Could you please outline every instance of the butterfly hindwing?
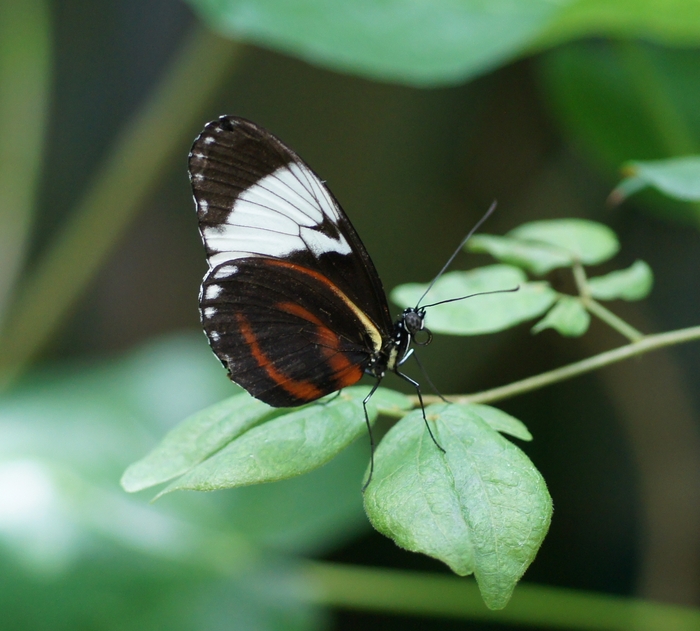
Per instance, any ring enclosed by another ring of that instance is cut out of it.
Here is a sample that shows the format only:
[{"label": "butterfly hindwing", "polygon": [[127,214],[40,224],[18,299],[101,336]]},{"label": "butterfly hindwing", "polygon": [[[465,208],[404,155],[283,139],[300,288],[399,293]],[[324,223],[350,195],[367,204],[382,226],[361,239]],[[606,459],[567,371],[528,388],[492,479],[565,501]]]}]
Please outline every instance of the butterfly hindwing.
[{"label": "butterfly hindwing", "polygon": [[254,396],[272,405],[283,406],[300,405],[355,383],[361,378],[364,366],[377,345],[381,343],[381,335],[347,300],[339,290],[318,273],[288,262],[259,257],[252,257],[222,264],[210,271],[203,282],[200,308],[205,331],[216,354],[228,370],[231,378],[245,388]]}]

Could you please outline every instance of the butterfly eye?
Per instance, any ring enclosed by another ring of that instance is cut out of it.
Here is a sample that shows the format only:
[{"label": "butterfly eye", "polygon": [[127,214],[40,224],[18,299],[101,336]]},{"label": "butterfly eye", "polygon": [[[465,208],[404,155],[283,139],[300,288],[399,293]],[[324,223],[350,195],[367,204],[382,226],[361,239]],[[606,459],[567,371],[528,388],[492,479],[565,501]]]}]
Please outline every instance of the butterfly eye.
[{"label": "butterfly eye", "polygon": [[419,330],[412,333],[412,339],[415,344],[419,346],[426,346],[432,342],[433,336],[431,331],[424,327]]}]

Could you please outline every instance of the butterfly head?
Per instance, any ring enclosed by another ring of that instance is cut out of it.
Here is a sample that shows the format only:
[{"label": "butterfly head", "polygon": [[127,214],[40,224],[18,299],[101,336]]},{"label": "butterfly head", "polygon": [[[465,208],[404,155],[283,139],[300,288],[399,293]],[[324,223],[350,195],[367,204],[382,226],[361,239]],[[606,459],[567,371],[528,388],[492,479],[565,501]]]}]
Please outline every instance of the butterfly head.
[{"label": "butterfly head", "polygon": [[432,333],[425,325],[425,319],[426,313],[425,308],[420,307],[406,308],[401,315],[400,320],[411,341],[417,345],[422,346],[428,345],[432,340]]}]

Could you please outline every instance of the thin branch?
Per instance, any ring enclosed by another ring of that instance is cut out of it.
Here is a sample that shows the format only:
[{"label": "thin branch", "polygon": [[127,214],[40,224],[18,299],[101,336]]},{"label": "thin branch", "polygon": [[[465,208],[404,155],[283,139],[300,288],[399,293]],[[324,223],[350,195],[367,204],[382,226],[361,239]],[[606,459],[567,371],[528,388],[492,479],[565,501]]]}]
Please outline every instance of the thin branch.
[{"label": "thin branch", "polygon": [[582,298],[582,302],[584,306],[588,311],[596,316],[632,342],[637,342],[644,338],[644,334],[639,331],[620,318],[601,304],[588,296],[587,298]]},{"label": "thin branch", "polygon": [[[460,403],[489,403],[505,399],[541,388],[545,386],[578,376],[631,357],[638,356],[662,348],[695,340],[700,340],[700,326],[687,328],[644,337],[638,341],[600,354],[575,363],[503,386],[469,395],[451,395],[445,396],[449,401]],[[424,395],[424,403],[435,403],[440,402],[440,398],[429,395]]]},{"label": "thin branch", "polygon": [[581,298],[585,300],[590,298],[590,290],[588,284],[588,280],[583,265],[579,261],[575,261],[572,270],[573,275]]},{"label": "thin branch", "polygon": [[307,588],[299,591],[300,596],[314,604],[338,607],[345,609],[487,621],[556,629],[627,631],[643,629],[647,631],[666,631],[670,629],[696,629],[700,623],[700,611],[691,608],[603,594],[522,583],[516,589],[507,607],[496,612],[485,607],[474,580],[441,574],[308,561],[302,565],[302,576],[307,580]]},{"label": "thin branch", "polygon": [[605,307],[592,298],[587,276],[583,266],[579,261],[575,261],[572,270],[579,294],[581,302],[586,309],[632,342],[636,342],[642,339],[644,335]]}]

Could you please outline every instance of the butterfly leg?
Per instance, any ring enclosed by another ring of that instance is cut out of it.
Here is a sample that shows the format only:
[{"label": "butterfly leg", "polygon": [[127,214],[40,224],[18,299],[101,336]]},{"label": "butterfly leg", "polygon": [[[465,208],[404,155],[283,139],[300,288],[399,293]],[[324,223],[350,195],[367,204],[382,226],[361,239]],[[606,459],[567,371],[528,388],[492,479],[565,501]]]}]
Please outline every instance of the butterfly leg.
[{"label": "butterfly leg", "polygon": [[375,384],[363,401],[363,406],[365,418],[370,440],[370,470],[368,478],[362,488],[362,492],[364,493],[371,481],[374,469],[374,453],[375,445],[367,407],[368,402],[374,394],[381,383],[381,379],[378,378]]},{"label": "butterfly leg", "polygon": [[329,404],[337,399],[340,395],[342,391],[342,389],[337,391],[333,394],[334,395],[328,397],[327,399],[320,402],[320,404],[324,406]]},{"label": "butterfly leg", "polygon": [[442,453],[446,453],[445,449],[439,444],[434,435],[425,414],[425,407],[423,401],[419,383],[411,378],[407,375],[397,370],[395,370],[396,375],[403,379],[415,387],[417,393],[421,408],[423,419],[426,427],[432,440],[434,443]]},{"label": "butterfly leg", "polygon": [[426,379],[431,388],[435,394],[439,397],[446,403],[450,403],[438,390],[433,383],[424,367],[417,354],[413,352],[413,356],[421,372]]}]

